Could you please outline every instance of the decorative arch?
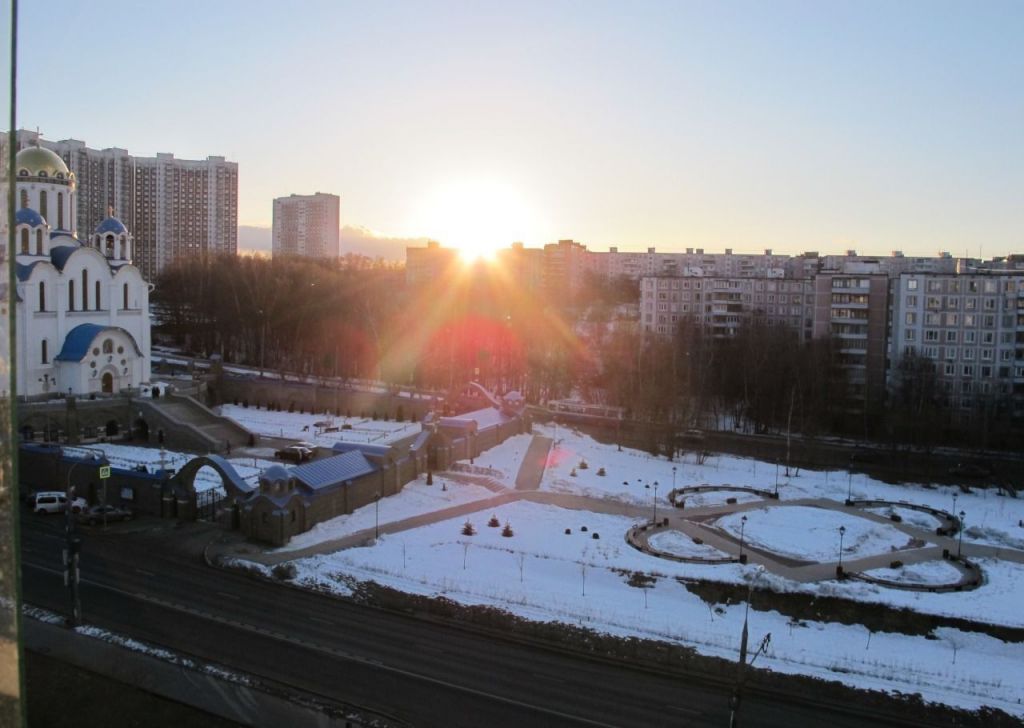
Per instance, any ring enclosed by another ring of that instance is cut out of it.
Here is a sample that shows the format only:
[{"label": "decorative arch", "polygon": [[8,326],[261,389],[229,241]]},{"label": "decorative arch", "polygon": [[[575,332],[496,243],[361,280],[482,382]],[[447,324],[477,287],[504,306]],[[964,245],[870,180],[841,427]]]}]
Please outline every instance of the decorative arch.
[{"label": "decorative arch", "polygon": [[174,475],[170,481],[176,493],[183,493],[195,498],[194,482],[196,474],[205,466],[211,466],[221,477],[229,499],[248,496],[254,492],[255,488],[244,480],[226,459],[218,455],[210,454],[192,459],[188,462]]}]

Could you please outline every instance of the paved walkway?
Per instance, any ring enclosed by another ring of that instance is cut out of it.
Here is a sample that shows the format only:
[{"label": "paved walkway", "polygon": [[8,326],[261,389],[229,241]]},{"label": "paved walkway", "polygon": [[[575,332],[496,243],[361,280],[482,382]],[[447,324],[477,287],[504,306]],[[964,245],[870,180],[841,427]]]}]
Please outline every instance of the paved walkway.
[{"label": "paved walkway", "polygon": [[515,483],[516,490],[527,491],[535,491],[539,488],[553,443],[551,438],[534,434],[519,469]]}]

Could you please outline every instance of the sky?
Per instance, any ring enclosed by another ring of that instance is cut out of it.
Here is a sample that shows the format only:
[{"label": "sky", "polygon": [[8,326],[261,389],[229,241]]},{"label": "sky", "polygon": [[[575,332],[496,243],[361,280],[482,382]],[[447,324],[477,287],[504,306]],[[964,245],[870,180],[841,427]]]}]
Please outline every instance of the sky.
[{"label": "sky", "polygon": [[46,139],[78,138],[95,148],[118,146],[140,156],[170,151],[183,159],[222,155],[239,164],[239,225],[269,227],[273,197],[322,191],[340,195],[343,225],[388,239],[433,237],[446,244],[504,246],[518,239],[532,246],[570,237],[595,249],[721,249],[882,253],[1000,255],[1024,250],[1024,2],[746,2],[312,2],[130,2],[36,0],[20,3],[19,126],[41,129]]}]

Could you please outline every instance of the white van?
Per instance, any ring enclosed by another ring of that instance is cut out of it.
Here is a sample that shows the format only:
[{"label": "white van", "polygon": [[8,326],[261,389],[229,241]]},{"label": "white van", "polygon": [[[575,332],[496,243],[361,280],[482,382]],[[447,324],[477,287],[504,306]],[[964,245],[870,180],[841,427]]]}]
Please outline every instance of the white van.
[{"label": "white van", "polygon": [[[34,513],[42,515],[65,512],[66,508],[67,500],[64,492],[56,491],[43,491],[35,493],[30,503],[30,506]],[[72,512],[77,514],[87,507],[87,502],[84,498],[76,497],[72,502]]]}]

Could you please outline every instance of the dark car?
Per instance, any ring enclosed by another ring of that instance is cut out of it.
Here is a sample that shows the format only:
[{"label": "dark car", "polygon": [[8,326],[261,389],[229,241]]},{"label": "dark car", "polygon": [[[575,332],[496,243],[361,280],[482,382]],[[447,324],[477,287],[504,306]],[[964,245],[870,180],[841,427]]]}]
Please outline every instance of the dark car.
[{"label": "dark car", "polygon": [[95,525],[105,522],[123,521],[132,520],[133,514],[129,509],[117,507],[112,505],[97,505],[89,508],[78,515],[79,520],[90,525]]},{"label": "dark car", "polygon": [[313,452],[310,448],[299,445],[293,445],[276,451],[275,455],[278,459],[301,463],[312,458]]},{"label": "dark car", "polygon": [[992,468],[986,464],[982,463],[969,463],[958,463],[949,469],[949,475],[973,478],[984,478],[992,475]]}]

